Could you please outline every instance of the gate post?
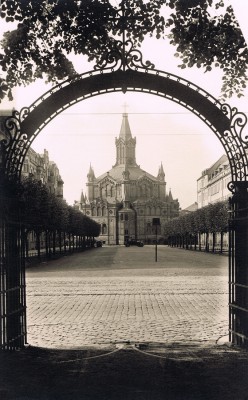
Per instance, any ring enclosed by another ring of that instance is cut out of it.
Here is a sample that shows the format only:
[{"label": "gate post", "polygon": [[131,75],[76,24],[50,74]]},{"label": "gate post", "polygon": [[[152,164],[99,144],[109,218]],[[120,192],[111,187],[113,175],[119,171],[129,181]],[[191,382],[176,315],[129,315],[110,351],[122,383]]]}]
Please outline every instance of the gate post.
[{"label": "gate post", "polygon": [[234,194],[230,201],[229,240],[229,341],[235,344],[246,347],[248,346],[248,182],[232,182]]},{"label": "gate post", "polygon": [[24,233],[21,224],[20,214],[21,210],[20,193],[18,193],[18,183],[9,181],[7,177],[0,172],[0,309],[1,313],[0,320],[0,348],[6,350],[13,350],[23,348],[26,342],[26,296],[24,246]]}]

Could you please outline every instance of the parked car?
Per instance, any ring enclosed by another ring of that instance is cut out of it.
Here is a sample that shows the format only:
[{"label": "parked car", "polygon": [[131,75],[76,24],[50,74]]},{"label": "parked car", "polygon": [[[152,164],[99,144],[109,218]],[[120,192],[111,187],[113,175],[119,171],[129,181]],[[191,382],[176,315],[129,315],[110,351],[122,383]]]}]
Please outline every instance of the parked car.
[{"label": "parked car", "polygon": [[128,247],[132,245],[135,245],[139,247],[143,247],[144,245],[144,243],[142,241],[133,239],[129,239],[131,240],[126,241],[125,245],[127,246],[125,247]]}]

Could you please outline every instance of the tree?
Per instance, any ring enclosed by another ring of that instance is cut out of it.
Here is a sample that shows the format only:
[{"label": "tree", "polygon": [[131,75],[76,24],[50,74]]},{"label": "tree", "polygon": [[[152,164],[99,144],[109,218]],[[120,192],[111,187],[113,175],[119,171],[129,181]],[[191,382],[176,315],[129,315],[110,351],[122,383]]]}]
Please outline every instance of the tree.
[{"label": "tree", "polygon": [[[177,46],[176,56],[182,59],[181,68],[192,67],[195,65],[199,68],[204,68],[206,72],[211,71],[214,66],[223,70],[223,82],[222,91],[223,97],[230,97],[235,93],[241,98],[243,90],[246,86],[247,76],[248,49],[231,6],[227,7],[223,14],[211,16],[209,12],[209,6],[213,5],[213,0],[180,0],[171,2],[171,6],[176,11],[171,16],[167,24],[171,27],[171,33],[169,36],[173,45]],[[224,6],[224,0],[216,2],[216,9]]]},{"label": "tree", "polygon": [[205,236],[205,251],[209,251],[209,233],[212,233],[213,241],[212,251],[215,252],[215,237],[218,232],[221,235],[220,252],[223,252],[223,234],[228,231],[228,204],[225,202],[218,202],[214,204],[210,204],[191,213],[177,217],[177,218],[170,220],[165,224],[164,234],[169,240],[169,244],[188,248],[188,247],[192,248],[193,242],[196,250],[197,234],[199,234],[199,250],[201,250],[201,242],[200,238],[203,233]]},{"label": "tree", "polygon": [[28,239],[28,233],[32,231],[36,232],[38,256],[40,257],[40,235],[45,231],[46,247],[46,255],[50,257],[51,249],[53,254],[56,254],[57,238],[61,254],[62,242],[62,234],[65,247],[66,235],[69,235],[69,245],[71,250],[71,238],[74,246],[74,236],[91,238],[99,236],[100,230],[100,225],[90,218],[84,215],[78,210],[69,205],[62,199],[55,196],[55,194],[49,192],[49,189],[40,181],[36,180],[31,177],[23,179],[20,185],[19,193],[22,193],[22,199],[21,220],[26,232],[26,238]]},{"label": "tree", "polygon": [[[103,61],[106,54],[115,48],[125,26],[126,37],[132,40],[136,47],[140,46],[146,36],[155,35],[157,39],[166,38],[168,28],[169,32],[170,43],[177,48],[176,56],[183,58],[181,68],[191,67],[195,65],[208,71],[215,66],[223,69],[223,96],[228,97],[235,93],[241,97],[247,79],[246,68],[248,56],[246,44],[231,7],[224,9],[224,2],[215,0],[215,8],[223,7],[224,13],[220,15],[212,17],[209,10],[214,4],[213,0],[127,0],[114,3],[110,0],[2,0],[1,18],[16,24],[16,28],[5,33],[2,42],[2,53],[0,53],[0,64],[2,71],[2,76],[0,80],[0,100],[7,96],[12,100],[12,89],[19,85],[25,85],[39,78],[45,79],[53,83],[57,83],[65,79],[74,77],[77,73],[69,58],[70,54],[86,55],[89,60],[94,60],[98,63]],[[125,14],[126,19],[121,18],[119,13],[120,7]],[[166,8],[171,11],[166,18],[164,14]]]}]

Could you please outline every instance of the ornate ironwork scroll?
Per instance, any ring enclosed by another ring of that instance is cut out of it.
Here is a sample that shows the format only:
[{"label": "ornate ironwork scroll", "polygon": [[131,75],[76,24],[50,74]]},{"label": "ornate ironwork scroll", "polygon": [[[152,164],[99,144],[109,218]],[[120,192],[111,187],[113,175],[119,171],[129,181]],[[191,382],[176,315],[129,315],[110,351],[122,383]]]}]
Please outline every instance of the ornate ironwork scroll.
[{"label": "ornate ironwork scroll", "polygon": [[135,70],[139,68],[146,69],[154,69],[155,65],[149,61],[143,62],[143,56],[140,50],[135,47],[131,39],[127,39],[126,31],[129,20],[134,21],[139,19],[142,20],[142,16],[138,17],[131,17],[126,15],[125,2],[122,2],[121,8],[116,11],[116,17],[112,20],[118,20],[121,26],[122,36],[121,40],[115,41],[113,45],[113,49],[102,57],[101,61],[96,64],[94,68],[96,70],[102,70],[108,68],[110,68],[112,71],[120,69],[124,71],[131,69]]},{"label": "ornate ironwork scroll", "polygon": [[235,186],[233,183],[234,181],[241,182],[247,181],[248,177],[247,151],[248,147],[248,131],[247,134],[244,130],[247,122],[247,118],[244,113],[238,112],[237,108],[232,108],[227,104],[223,104],[222,109],[223,113],[229,118],[230,122],[230,128],[224,131],[223,138],[224,147],[226,151],[230,165],[232,174],[232,181],[228,185],[229,191],[235,192]]},{"label": "ornate ironwork scroll", "polygon": [[5,122],[5,131],[6,137],[1,142],[1,147],[5,164],[5,173],[10,177],[16,177],[20,175],[25,156],[28,149],[30,145],[27,135],[22,131],[22,123],[29,113],[29,108],[25,107],[19,112],[15,110],[13,111],[12,116],[8,117]]},{"label": "ornate ironwork scroll", "polygon": [[[32,142],[39,133],[50,121],[67,108],[80,101],[101,94],[126,90],[146,93],[166,98],[181,105],[196,115],[213,131],[222,144],[229,160],[232,178],[232,182],[245,182],[248,178],[248,161],[247,156],[248,136],[245,130],[247,122],[247,117],[235,108],[231,108],[228,104],[222,104],[208,93],[192,83],[174,75],[162,71],[145,69],[141,72],[139,66],[139,71],[135,70],[117,71],[109,72],[109,68],[101,70],[92,71],[72,80],[68,80],[58,85],[46,93],[28,108],[23,108],[20,112],[14,111],[12,116],[6,120],[6,139],[2,142],[3,156],[5,163],[5,173],[10,176],[20,176],[21,171],[25,156]],[[235,185],[229,184],[230,191],[235,191]],[[108,78],[111,73],[111,79]]]}]

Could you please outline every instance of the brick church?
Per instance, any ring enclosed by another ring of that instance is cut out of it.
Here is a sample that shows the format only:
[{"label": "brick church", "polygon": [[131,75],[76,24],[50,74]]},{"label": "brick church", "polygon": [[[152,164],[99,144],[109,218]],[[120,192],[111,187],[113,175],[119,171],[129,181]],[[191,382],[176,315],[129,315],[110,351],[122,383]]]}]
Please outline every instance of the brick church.
[{"label": "brick church", "polygon": [[157,177],[156,177],[145,171],[136,163],[136,138],[132,136],[127,113],[123,113],[122,122],[119,137],[115,139],[116,151],[116,163],[110,170],[97,177],[95,175],[91,165],[87,177],[87,195],[81,194],[81,200],[75,204],[83,213],[92,218],[101,225],[101,233],[99,237],[104,243],[112,245],[123,244],[129,239],[141,240],[145,243],[153,243],[156,238],[156,230],[159,243],[163,241],[163,226],[166,221],[179,215],[179,201],[173,199],[171,191],[167,193],[166,188],[165,175],[162,163],[159,167]]}]

